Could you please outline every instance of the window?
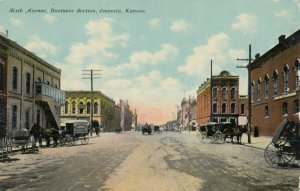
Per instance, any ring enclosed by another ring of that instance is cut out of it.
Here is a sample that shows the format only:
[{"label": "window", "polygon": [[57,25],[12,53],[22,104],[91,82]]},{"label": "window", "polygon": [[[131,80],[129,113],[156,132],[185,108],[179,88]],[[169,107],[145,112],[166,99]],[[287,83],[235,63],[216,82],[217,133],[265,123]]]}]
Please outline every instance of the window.
[{"label": "window", "polygon": [[50,82],[49,81],[45,82],[48,84],[46,85],[50,85]]},{"label": "window", "polygon": [[226,103],[223,103],[222,106],[222,113],[226,113]]},{"label": "window", "polygon": [[0,90],[3,90],[3,87],[4,83],[3,85],[4,79],[4,64],[2,60],[0,60]]},{"label": "window", "polygon": [[251,84],[251,102],[253,102],[254,98],[254,88],[255,84],[253,81]]},{"label": "window", "polygon": [[89,101],[87,104],[87,114],[90,114],[91,112],[91,103]]},{"label": "window", "polygon": [[245,104],[241,104],[241,112],[239,113],[244,114],[245,114]]},{"label": "window", "polygon": [[96,101],[94,104],[94,114],[98,114],[98,111],[99,105]]},{"label": "window", "polygon": [[295,68],[295,86],[296,86],[295,88],[296,90],[300,90],[300,65],[299,61],[300,63],[300,59],[297,59],[295,63],[294,70]]},{"label": "window", "polygon": [[215,86],[212,91],[212,95],[215,100],[217,97],[217,88]]},{"label": "window", "polygon": [[41,78],[39,76],[38,78],[38,82],[41,82]]},{"label": "window", "polygon": [[231,113],[235,113],[235,103],[231,103]]},{"label": "window", "polygon": [[75,114],[76,112],[76,107],[75,106],[76,104],[74,100],[72,103],[72,114]]},{"label": "window", "polygon": [[222,99],[225,100],[227,99],[226,92],[226,88],[224,88],[226,87],[222,88]]},{"label": "window", "polygon": [[214,103],[213,106],[213,113],[217,113],[217,103]]},{"label": "window", "polygon": [[234,99],[236,99],[236,88],[234,87],[232,87],[230,93],[232,101]]},{"label": "window", "polygon": [[288,92],[289,90],[288,86],[289,72],[289,66],[287,65],[285,65],[283,69],[283,92]]},{"label": "window", "polygon": [[79,114],[83,114],[84,108],[81,106],[83,106],[83,102],[80,102],[79,105],[78,109],[79,107]]},{"label": "window", "polygon": [[259,77],[257,85],[257,100],[258,102],[261,98],[261,80]]},{"label": "window", "polygon": [[294,101],[294,113],[299,113],[299,100],[298,99]]},{"label": "window", "polygon": [[18,86],[18,69],[15,67],[13,67],[12,76],[12,86],[14,90],[17,90]]},{"label": "window", "polygon": [[264,116],[267,117],[269,116],[269,110],[268,106],[265,106],[264,111]]},{"label": "window", "polygon": [[266,75],[265,76],[265,85],[264,94],[265,98],[268,98],[269,90],[269,78],[268,74]]},{"label": "window", "polygon": [[30,84],[31,86],[30,82],[31,78],[31,74],[30,73],[26,73],[26,93],[30,93]]},{"label": "window", "polygon": [[12,105],[12,128],[15,129],[17,128],[17,106],[16,105]]},{"label": "window", "polygon": [[65,114],[68,114],[70,112],[68,111],[69,105],[67,100],[65,103],[65,107],[64,108]]},{"label": "window", "polygon": [[283,104],[283,115],[288,115],[288,104],[289,103],[285,102]]},{"label": "window", "polygon": [[30,128],[30,109],[27,109],[25,112],[25,128],[28,129]]},{"label": "window", "polygon": [[273,80],[273,96],[277,96],[278,94],[278,72],[276,69],[273,73],[273,78],[272,76]]}]

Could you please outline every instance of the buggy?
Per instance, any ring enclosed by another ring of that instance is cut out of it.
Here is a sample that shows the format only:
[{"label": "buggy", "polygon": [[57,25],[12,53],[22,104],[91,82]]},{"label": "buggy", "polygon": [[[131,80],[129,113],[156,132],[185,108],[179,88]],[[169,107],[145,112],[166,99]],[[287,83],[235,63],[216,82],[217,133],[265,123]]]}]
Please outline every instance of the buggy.
[{"label": "buggy", "polygon": [[71,146],[76,145],[77,141],[81,140],[81,144],[88,144],[89,140],[88,133],[89,133],[88,128],[88,122],[84,120],[72,120],[68,121],[65,121],[65,122],[61,127],[59,131],[60,137],[60,143],[62,144],[66,144],[67,146]]},{"label": "buggy", "polygon": [[142,134],[145,135],[143,134],[148,133],[148,135],[151,135],[152,131],[152,129],[150,125],[147,124],[143,126],[142,129]]},{"label": "buggy", "polygon": [[271,142],[265,149],[264,153],[264,157],[266,162],[273,167],[288,167],[293,164],[295,160],[300,160],[300,142],[299,127],[299,123],[296,123],[292,121],[284,120],[279,124],[279,125],[275,131],[273,138]]},{"label": "buggy", "polygon": [[210,122],[200,127],[199,131],[197,135],[201,143],[205,143],[210,139],[212,143],[224,143],[225,141],[223,134],[221,131],[220,126],[218,123],[212,122]]}]

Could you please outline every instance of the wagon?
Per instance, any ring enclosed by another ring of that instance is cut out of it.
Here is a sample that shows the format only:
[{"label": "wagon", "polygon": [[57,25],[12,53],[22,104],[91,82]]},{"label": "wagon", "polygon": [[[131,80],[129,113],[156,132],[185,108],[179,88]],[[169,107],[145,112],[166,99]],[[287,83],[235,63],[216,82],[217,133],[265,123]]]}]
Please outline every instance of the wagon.
[{"label": "wagon", "polygon": [[29,131],[27,129],[23,128],[24,129],[13,130],[12,133],[12,145],[15,147],[21,147],[21,150],[23,153],[27,150],[25,149],[31,148],[31,151],[34,152],[36,151],[35,142],[35,141],[33,137],[34,136],[30,136]]},{"label": "wagon", "polygon": [[205,143],[209,140],[211,140],[212,143],[223,143],[225,142],[224,137],[221,131],[220,126],[218,123],[212,122],[210,122],[204,125],[200,126],[199,133],[197,135],[201,143]]},{"label": "wagon", "polygon": [[88,144],[89,140],[89,139],[88,135],[89,131],[88,121],[82,120],[72,120],[68,121],[65,121],[63,125],[61,125],[61,127],[59,131],[60,135],[60,143],[65,144],[68,146],[70,146],[74,145],[79,141],[81,141],[81,144]]},{"label": "wagon", "polygon": [[276,130],[274,134],[273,138],[271,142],[265,149],[264,153],[264,157],[266,162],[273,167],[287,167],[291,166],[294,162],[296,160],[300,160],[300,142],[299,127],[299,123],[296,123],[292,121],[283,120],[279,125]]}]

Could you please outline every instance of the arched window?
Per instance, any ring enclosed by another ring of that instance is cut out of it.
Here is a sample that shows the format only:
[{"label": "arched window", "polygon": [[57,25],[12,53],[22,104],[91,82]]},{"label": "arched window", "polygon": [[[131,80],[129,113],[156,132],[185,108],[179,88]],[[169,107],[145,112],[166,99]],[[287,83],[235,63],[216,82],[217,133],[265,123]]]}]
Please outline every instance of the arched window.
[{"label": "arched window", "polygon": [[294,113],[299,113],[299,100],[298,99],[294,101]]},{"label": "arched window", "polygon": [[214,103],[213,106],[213,113],[217,113],[217,103]]},{"label": "arched window", "polygon": [[72,103],[72,114],[75,114],[76,112],[76,104],[74,100]]},{"label": "arched window", "polygon": [[214,87],[212,90],[212,95],[215,100],[217,97],[217,87]]},{"label": "arched window", "polygon": [[273,73],[272,80],[273,78],[273,96],[277,96],[278,94],[278,72],[276,69]]},{"label": "arched window", "polygon": [[80,102],[78,107],[79,111],[79,114],[83,114],[84,110],[83,106],[83,102]]},{"label": "arched window", "polygon": [[264,111],[264,116],[267,117],[269,116],[269,110],[268,106],[265,106]]},{"label": "arched window", "polygon": [[226,87],[223,87],[222,90],[222,100],[226,100],[227,99],[227,95],[226,92],[227,94],[226,90],[227,92]]},{"label": "arched window", "polygon": [[232,87],[230,91],[230,95],[232,100],[236,99],[236,88],[234,87]]},{"label": "arched window", "polygon": [[283,106],[283,115],[288,115],[288,103],[286,102],[284,102],[282,106]]},{"label": "arched window", "polygon": [[18,86],[18,69],[15,67],[13,67],[12,74],[12,86],[14,90],[17,90]]},{"label": "arched window", "polygon": [[91,103],[89,101],[87,104],[87,114],[90,114],[91,112]]},{"label": "arched window", "polygon": [[235,103],[231,103],[231,113],[235,113]]},{"label": "arched window", "polygon": [[26,93],[30,93],[30,89],[31,81],[30,83],[31,79],[31,74],[30,73],[26,73]]},{"label": "arched window", "polygon": [[289,90],[288,86],[289,72],[289,66],[286,64],[283,69],[283,92],[288,92]]},{"label": "arched window", "polygon": [[3,90],[4,82],[4,63],[0,58],[0,90]]},{"label": "arched window", "polygon": [[223,103],[222,106],[222,113],[226,113],[226,103]]},{"label": "arched window", "polygon": [[258,102],[261,98],[261,78],[258,79],[257,88],[257,100]]},{"label": "arched window", "polygon": [[265,82],[264,93],[265,98],[268,98],[269,92],[269,76],[267,73],[264,78]]},{"label": "arched window", "polygon": [[98,114],[99,105],[98,102],[95,102],[94,105],[94,113],[97,114]]},{"label": "arched window", "polygon": [[294,65],[295,77],[295,89],[298,90],[300,89],[300,59],[297,59]]},{"label": "arched window", "polygon": [[69,113],[68,108],[69,108],[69,104],[67,100],[65,103],[64,111],[66,115],[67,114]]},{"label": "arched window", "polygon": [[17,106],[16,105],[12,105],[12,128],[15,129],[17,128]]}]

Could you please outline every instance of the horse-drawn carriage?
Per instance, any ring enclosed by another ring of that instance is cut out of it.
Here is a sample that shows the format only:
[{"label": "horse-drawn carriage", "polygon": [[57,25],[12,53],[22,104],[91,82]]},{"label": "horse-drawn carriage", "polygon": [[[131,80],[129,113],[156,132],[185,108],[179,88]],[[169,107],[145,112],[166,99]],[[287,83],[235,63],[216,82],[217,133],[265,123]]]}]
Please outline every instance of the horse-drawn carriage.
[{"label": "horse-drawn carriage", "polygon": [[218,123],[212,122],[210,122],[206,124],[201,126],[200,127],[199,131],[197,135],[200,141],[200,142],[205,143],[209,140],[211,140],[212,143],[224,143],[224,137],[222,132]]},{"label": "horse-drawn carriage", "polygon": [[148,133],[148,135],[151,135],[152,131],[152,129],[150,125],[146,124],[142,127],[142,134],[145,135],[143,134]]},{"label": "horse-drawn carriage", "polygon": [[273,167],[287,167],[293,164],[295,160],[300,160],[300,134],[299,129],[300,124],[292,121],[283,120],[279,125],[276,130],[274,134],[273,138],[271,142],[265,149],[264,153],[264,157],[267,163],[271,165]]},{"label": "horse-drawn carriage", "polygon": [[80,139],[82,145],[83,144],[88,144],[89,141],[88,132],[89,134],[88,121],[82,120],[71,120],[69,121],[65,121],[61,126],[60,131],[59,129],[60,138],[60,140],[59,138],[61,144],[65,144],[68,146],[72,146],[76,144]]}]

